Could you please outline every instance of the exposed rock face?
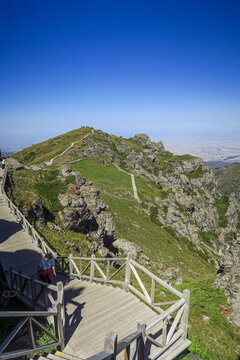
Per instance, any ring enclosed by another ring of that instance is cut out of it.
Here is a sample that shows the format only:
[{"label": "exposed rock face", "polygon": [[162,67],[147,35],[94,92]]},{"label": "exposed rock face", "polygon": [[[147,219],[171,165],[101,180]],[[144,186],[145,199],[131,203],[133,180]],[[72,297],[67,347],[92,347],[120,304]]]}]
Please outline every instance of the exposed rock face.
[{"label": "exposed rock face", "polygon": [[8,158],[7,157],[6,162],[8,169],[13,170],[17,170],[24,169],[24,165],[18,162],[16,159],[12,158]]},{"label": "exposed rock face", "polygon": [[113,218],[111,214],[107,212],[107,208],[105,203],[100,197],[100,192],[97,187],[93,186],[91,182],[87,182],[85,178],[79,173],[71,169],[68,165],[65,165],[60,168],[60,173],[59,177],[64,181],[70,174],[75,175],[75,185],[69,185],[66,195],[60,194],[58,198],[64,209],[59,214],[65,228],[78,232],[90,235],[101,240],[104,246],[111,247],[113,241],[115,236],[115,228]]},{"label": "exposed rock face", "polygon": [[165,149],[163,145],[162,141],[160,141],[156,143],[151,141],[148,135],[144,134],[136,134],[133,139],[138,141],[143,144],[143,145],[148,147],[152,150],[156,151],[161,154],[165,153]]},{"label": "exposed rock face", "polygon": [[118,240],[114,241],[113,246],[117,248],[119,252],[123,251],[123,253],[126,257],[130,252],[132,259],[136,260],[137,256],[142,252],[141,248],[139,246],[129,242],[127,240],[123,239],[116,239]]},{"label": "exposed rock face", "polygon": [[46,221],[44,213],[43,205],[41,200],[39,199],[37,199],[32,202],[31,207],[28,213],[29,216],[33,218],[36,222],[38,226],[42,227],[46,225]]},{"label": "exposed rock face", "polygon": [[220,286],[224,291],[227,297],[232,310],[232,319],[237,326],[240,326],[240,232],[237,234],[235,234],[232,244],[228,250],[227,249],[222,258],[222,273],[218,275],[218,277],[215,282],[215,286]]},{"label": "exposed rock face", "polygon": [[[219,249],[224,249],[225,243],[224,238],[236,230],[236,225],[238,221],[237,209],[240,210],[239,204],[230,196],[229,208],[226,214],[228,221],[227,226],[219,229],[219,215],[215,203],[216,199],[221,199],[223,193],[220,193],[217,180],[210,168],[199,158],[188,156],[176,159],[172,154],[166,151],[161,141],[157,142],[153,142],[146,134],[137,134],[129,141],[120,137],[114,140],[109,135],[101,132],[97,132],[97,137],[90,137],[84,140],[79,149],[71,149],[69,153],[77,154],[81,158],[83,157],[99,159],[99,154],[106,159],[108,163],[114,162],[120,164],[122,160],[131,173],[142,176],[147,180],[153,182],[164,191],[169,192],[167,197],[161,198],[155,198],[155,202],[158,206],[158,217],[161,223],[165,226],[170,226],[181,235],[188,238],[195,243],[200,243],[202,240],[199,235],[199,231],[217,233],[218,240],[211,245],[218,253]],[[95,201],[96,196],[93,196],[93,201]],[[119,159],[118,154],[120,154],[121,160]]]}]

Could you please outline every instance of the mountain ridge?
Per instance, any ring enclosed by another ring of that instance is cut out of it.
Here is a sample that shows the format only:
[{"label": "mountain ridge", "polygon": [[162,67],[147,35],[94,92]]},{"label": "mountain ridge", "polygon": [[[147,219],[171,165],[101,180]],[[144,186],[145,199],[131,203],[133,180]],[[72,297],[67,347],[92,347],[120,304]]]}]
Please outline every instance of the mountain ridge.
[{"label": "mountain ridge", "polygon": [[[224,195],[213,172],[201,159],[188,155],[177,156],[167,151],[161,142],[153,143],[146,134],[138,134],[129,139],[113,136],[92,128],[85,127],[32,146],[10,157],[9,162],[10,173],[8,188],[9,196],[24,210],[26,215],[35,223],[41,233],[59,252],[85,254],[95,252],[97,256],[110,256],[114,253],[125,254],[130,250],[141,263],[149,267],[170,283],[181,286],[188,281],[201,280],[215,275],[220,266],[221,255],[231,247],[233,237],[239,226],[239,204],[233,194]],[[140,203],[134,197],[130,173],[134,176]],[[192,331],[192,335],[200,345],[205,342]],[[208,345],[208,351],[214,355],[214,341]],[[206,331],[205,323],[201,327]],[[52,164],[46,165],[53,158]],[[196,318],[193,325],[197,327]]]}]

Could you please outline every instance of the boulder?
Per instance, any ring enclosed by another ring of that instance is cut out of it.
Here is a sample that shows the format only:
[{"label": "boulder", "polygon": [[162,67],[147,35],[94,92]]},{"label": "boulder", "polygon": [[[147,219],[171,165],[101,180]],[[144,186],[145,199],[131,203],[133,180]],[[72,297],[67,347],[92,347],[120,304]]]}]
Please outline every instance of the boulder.
[{"label": "boulder", "polygon": [[34,200],[31,205],[29,212],[28,212],[30,217],[34,219],[38,226],[42,227],[46,225],[46,220],[45,218],[43,205],[41,199],[37,198],[39,199]]},{"label": "boulder", "polygon": [[137,258],[138,254],[142,252],[141,248],[139,246],[129,242],[127,240],[119,238],[113,242],[113,246],[119,250],[121,252],[122,250],[124,254],[126,257],[129,252],[134,260]]},{"label": "boulder", "polygon": [[24,169],[24,165],[18,162],[16,159],[12,158],[8,158],[7,157],[6,162],[8,169],[13,170],[17,170]]}]

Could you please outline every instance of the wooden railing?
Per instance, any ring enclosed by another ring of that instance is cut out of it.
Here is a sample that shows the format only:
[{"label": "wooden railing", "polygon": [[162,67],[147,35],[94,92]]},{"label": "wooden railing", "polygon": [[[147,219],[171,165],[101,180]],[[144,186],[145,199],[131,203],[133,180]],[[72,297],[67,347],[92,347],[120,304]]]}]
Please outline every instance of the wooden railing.
[{"label": "wooden railing", "polygon": [[[51,309],[55,309],[59,303],[63,309],[63,283],[59,282],[55,285],[40,281],[24,274],[22,272],[13,270],[10,268],[8,272],[9,277],[10,281],[10,289],[15,291],[17,295],[25,304],[29,306],[33,309],[45,309],[43,310]],[[64,312],[62,316],[64,320]]]},{"label": "wooden railing", "polygon": [[[18,318],[16,317],[23,318],[15,327],[4,341],[0,345],[0,359],[3,360],[11,359],[32,354],[37,352],[55,347],[59,348],[59,350],[64,350],[64,335],[62,322],[61,317],[61,309],[58,304],[55,311],[0,311],[0,318]],[[10,343],[16,336],[19,332],[26,324],[28,328],[28,334],[29,342],[31,346],[20,350],[10,351],[5,351]],[[33,325],[34,325],[40,330],[48,335],[54,342],[44,345],[36,345],[36,340],[34,336]],[[54,326],[55,334],[52,334],[43,324],[39,322],[36,318],[48,318],[53,315],[54,321]]]},{"label": "wooden railing", "polygon": [[[124,357],[124,360],[144,360],[144,344],[145,324],[142,322],[138,322],[137,326],[137,330],[133,333],[118,341],[118,337],[116,333],[110,331],[105,335],[104,344],[104,350],[101,352],[88,358],[87,360],[115,360],[119,354],[123,353]],[[133,344],[134,348],[131,348]]]},{"label": "wooden railing", "polygon": [[4,200],[5,204],[7,205],[11,212],[16,218],[18,222],[22,225],[22,227],[28,234],[32,240],[32,242],[36,245],[43,255],[47,253],[50,253],[55,260],[56,262],[56,267],[57,271],[62,272],[63,270],[61,265],[59,261],[58,260],[58,255],[44,240],[38,233],[35,229],[29,222],[16,205],[15,206],[11,200],[10,200],[5,191],[5,187],[7,176],[7,167],[5,167],[5,168],[2,175],[1,187]]},{"label": "wooden railing", "polygon": [[[63,289],[63,283],[59,282],[55,285],[50,284],[37,280],[11,268],[6,272],[6,276],[10,289],[15,291],[17,296],[26,304],[31,307],[34,311],[13,311],[15,312],[4,311],[0,312],[0,318],[22,317],[23,318],[4,341],[0,345],[0,359],[11,359],[54,347],[64,350],[64,329],[65,319]],[[61,265],[58,259],[58,255],[51,248],[41,237],[16,206],[12,202],[5,193],[5,187],[7,175],[7,168],[3,171],[0,185],[5,203],[35,244],[40,250],[42,254],[49,253],[55,258],[57,270],[63,271]],[[8,352],[4,351],[26,323],[28,327],[28,332],[31,348]],[[41,346],[37,346],[34,336],[33,328],[33,324],[51,337],[55,341],[50,344]],[[38,317],[45,318],[49,323],[54,325],[56,336],[54,335],[35,318]]]},{"label": "wooden railing", "polygon": [[[144,341],[148,340],[154,345],[159,348],[156,357],[158,357],[180,338],[184,340],[187,339],[189,305],[190,291],[184,289],[183,294],[131,258],[130,254],[125,258],[97,258],[93,255],[89,258],[69,256],[69,274],[71,278],[76,277],[83,280],[93,281],[121,285],[126,291],[130,291],[152,308],[160,315],[151,323],[144,327]],[[166,300],[160,301],[156,301],[156,290],[166,291]],[[158,332],[160,341],[156,340],[152,334],[153,331]],[[166,301],[169,294],[172,299]],[[168,308],[163,311],[162,306]]]}]

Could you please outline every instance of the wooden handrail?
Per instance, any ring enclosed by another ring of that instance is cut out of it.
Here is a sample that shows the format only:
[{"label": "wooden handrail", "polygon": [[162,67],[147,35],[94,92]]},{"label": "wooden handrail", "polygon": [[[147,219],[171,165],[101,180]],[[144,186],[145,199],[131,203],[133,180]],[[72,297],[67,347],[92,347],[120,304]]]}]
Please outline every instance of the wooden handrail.
[{"label": "wooden handrail", "polygon": [[[18,221],[19,222],[20,222],[24,230],[28,233],[32,240],[35,244],[40,250],[43,255],[47,252],[51,254],[57,260],[58,255],[43,239],[18,208],[10,199],[7,195],[5,191],[5,187],[7,176],[7,166],[6,166],[3,173],[2,181],[1,186],[4,199],[4,201],[16,217]],[[61,271],[62,271],[60,263],[58,263],[58,267],[59,266]]]},{"label": "wooden handrail", "polygon": [[57,311],[0,311],[0,318],[11,317],[21,317],[38,316],[45,316],[43,317],[52,316],[50,315],[54,316],[57,315]]},{"label": "wooden handrail", "polygon": [[[18,317],[23,318],[15,327],[11,332],[4,340],[0,345],[0,359],[12,359],[18,357],[27,355],[36,352],[54,347],[58,347],[61,352],[64,348],[64,342],[63,327],[61,319],[61,307],[57,306],[57,311],[0,311],[0,318],[16,318]],[[27,322],[28,326],[28,335],[30,340],[31,348],[28,348],[14,351],[4,352],[8,345],[16,336],[22,328]],[[33,322],[40,330],[45,332],[48,336],[52,338],[53,342],[49,344],[41,346],[36,346],[32,325]],[[54,324],[56,336],[53,334],[37,320],[34,318],[39,317],[48,317],[53,315],[55,322],[54,320]]]}]

